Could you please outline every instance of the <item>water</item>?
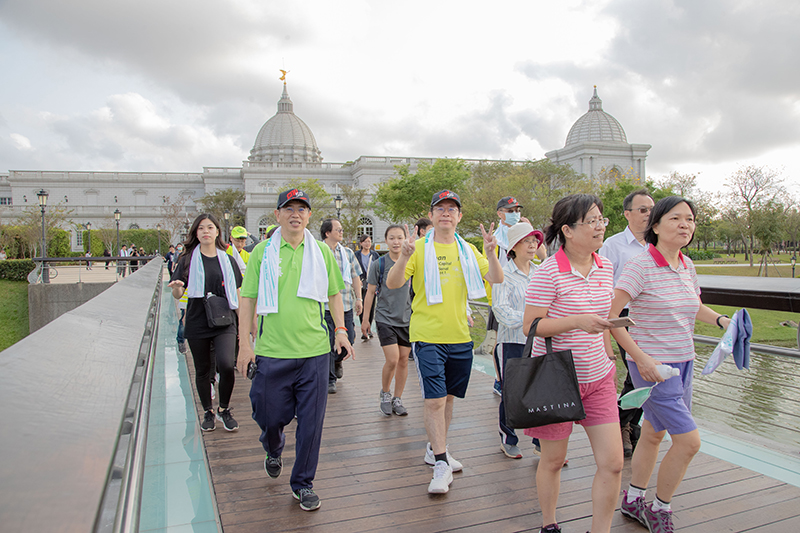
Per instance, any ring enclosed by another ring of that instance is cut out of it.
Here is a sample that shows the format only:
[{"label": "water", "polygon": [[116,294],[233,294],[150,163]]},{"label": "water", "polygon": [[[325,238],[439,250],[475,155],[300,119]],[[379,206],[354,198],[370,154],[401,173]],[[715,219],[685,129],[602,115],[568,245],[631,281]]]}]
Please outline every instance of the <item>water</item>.
[{"label": "water", "polygon": [[737,430],[793,446],[800,446],[800,360],[784,357],[751,353],[750,370],[738,370],[729,356],[717,370],[708,376],[701,376],[700,372],[705,365],[712,351],[712,347],[698,345],[698,356],[694,368],[692,413],[698,419],[723,424]]}]

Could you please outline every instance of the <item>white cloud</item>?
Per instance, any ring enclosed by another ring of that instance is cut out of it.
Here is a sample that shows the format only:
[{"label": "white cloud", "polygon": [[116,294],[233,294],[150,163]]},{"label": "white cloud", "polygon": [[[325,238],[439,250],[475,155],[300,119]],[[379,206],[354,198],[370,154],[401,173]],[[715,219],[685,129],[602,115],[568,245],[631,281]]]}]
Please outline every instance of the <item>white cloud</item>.
[{"label": "white cloud", "polygon": [[26,137],[20,134],[16,133],[12,133],[9,135],[14,145],[18,150],[27,151],[32,150],[32,146],[30,140]]}]

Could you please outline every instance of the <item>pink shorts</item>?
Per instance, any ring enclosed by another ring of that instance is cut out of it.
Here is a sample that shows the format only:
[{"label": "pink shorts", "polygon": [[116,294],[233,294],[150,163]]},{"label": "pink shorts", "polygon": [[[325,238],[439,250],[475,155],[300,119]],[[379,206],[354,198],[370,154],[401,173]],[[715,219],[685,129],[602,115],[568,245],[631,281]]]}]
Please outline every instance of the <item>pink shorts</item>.
[{"label": "pink shorts", "polygon": [[[597,381],[579,385],[581,397],[586,415],[585,419],[573,423],[586,427],[611,423],[619,423],[619,411],[617,401],[617,393],[615,380],[616,368],[612,368],[606,376]],[[573,422],[566,422],[525,429],[524,434],[538,439],[555,441],[566,439],[571,435]]]}]

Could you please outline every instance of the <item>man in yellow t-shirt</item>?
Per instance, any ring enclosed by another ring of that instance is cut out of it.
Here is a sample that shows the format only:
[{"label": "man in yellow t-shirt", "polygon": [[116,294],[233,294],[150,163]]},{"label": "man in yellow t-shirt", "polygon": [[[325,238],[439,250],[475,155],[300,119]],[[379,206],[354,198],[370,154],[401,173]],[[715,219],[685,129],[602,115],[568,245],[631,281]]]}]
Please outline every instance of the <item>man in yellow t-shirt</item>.
[{"label": "man in yellow t-shirt", "polygon": [[[492,283],[502,283],[503,272],[494,250],[497,240],[492,234],[493,224],[488,233],[481,227],[486,257],[456,234],[456,228],[462,217],[460,199],[455,192],[444,190],[433,195],[429,217],[433,223],[433,230],[415,242],[413,235],[403,244],[400,257],[387,276],[386,287],[390,289],[400,288],[412,275],[414,294],[409,333],[424,400],[424,422],[429,441],[424,462],[434,466],[433,478],[428,488],[429,493],[446,493],[449,489],[453,472],[461,470],[462,464],[451,457],[447,450],[447,433],[452,416],[454,397],[465,397],[472,366],[472,343],[467,322],[467,292],[483,291],[482,278]],[[436,258],[437,266],[426,269],[425,256]]]},{"label": "man in yellow t-shirt", "polygon": [[250,253],[244,249],[247,239],[248,234],[246,229],[241,226],[235,226],[231,231],[230,238],[232,245],[229,245],[226,251],[229,255],[234,256],[234,246],[245,266],[248,264]]}]

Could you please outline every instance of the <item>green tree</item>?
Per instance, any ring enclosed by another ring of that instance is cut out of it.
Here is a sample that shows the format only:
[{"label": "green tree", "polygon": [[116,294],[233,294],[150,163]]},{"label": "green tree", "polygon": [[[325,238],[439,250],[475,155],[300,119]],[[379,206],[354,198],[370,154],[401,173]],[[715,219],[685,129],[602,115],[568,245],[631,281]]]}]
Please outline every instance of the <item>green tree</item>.
[{"label": "green tree", "polygon": [[[318,179],[307,179],[295,178],[288,182],[286,186],[286,190],[297,188],[305,192],[309,199],[312,207],[308,228],[315,237],[317,237],[320,224],[324,219],[336,215],[331,196],[325,189]],[[270,219],[275,218],[270,215]]]},{"label": "green tree", "polygon": [[[32,206],[24,208],[17,218],[18,234],[22,245],[27,251],[26,257],[34,257],[41,254],[42,218],[40,207]],[[63,251],[56,241],[57,231],[67,224],[72,211],[60,204],[46,207],[44,220],[47,243],[47,255],[55,258],[54,251]]]},{"label": "green tree", "polygon": [[377,215],[396,223],[414,220],[427,215],[430,210],[430,201],[435,192],[446,189],[454,191],[462,197],[464,186],[470,180],[470,167],[461,159],[438,159],[432,165],[426,162],[420,162],[416,173],[411,173],[409,165],[396,165],[397,176],[379,185],[374,196],[373,208]]},{"label": "green tree", "polygon": [[368,204],[369,191],[367,189],[359,188],[348,185],[343,185],[341,194],[343,199],[342,206],[342,213],[340,217],[340,221],[343,227],[345,243],[350,243],[358,238],[358,228]]},{"label": "green tree", "polygon": [[[217,190],[202,197],[196,201],[202,212],[213,214],[219,221],[222,226],[222,230],[225,231],[225,223],[224,214],[226,211],[230,213],[230,218],[228,221],[228,229],[238,225],[244,225],[245,221],[245,210],[244,205],[245,199],[245,195],[244,191],[232,188]],[[169,230],[172,235],[171,227]]]},{"label": "green tree", "polygon": [[786,217],[784,227],[784,231],[789,242],[789,246],[793,245],[795,250],[795,256],[800,250],[800,210],[796,201],[795,201],[793,206],[786,211]]},{"label": "green tree", "polygon": [[[174,202],[168,195],[160,208],[162,216],[161,222],[163,231],[167,232],[167,237],[168,243],[176,244],[183,232],[185,224],[194,219],[196,215],[193,211],[189,211],[186,207],[187,198],[181,195]],[[110,250],[115,249],[115,235],[109,236],[104,233],[103,241]],[[104,220],[103,229],[110,228],[115,231],[115,226],[113,216],[112,218]],[[114,246],[110,246],[113,241]]]},{"label": "green tree", "polygon": [[730,220],[736,223],[743,236],[743,241],[750,260],[750,266],[753,266],[753,252],[757,238],[755,220],[756,212],[762,208],[778,202],[787,194],[783,186],[783,181],[778,172],[773,170],[766,166],[760,166],[751,165],[739,169],[727,180],[725,185],[729,189],[728,196],[729,207],[728,214]]},{"label": "green tree", "polygon": [[526,161],[522,163],[508,161],[494,162],[481,162],[471,167],[471,178],[461,197],[464,208],[464,216],[459,227],[464,235],[478,235],[481,222],[488,232],[491,222],[498,223],[496,206],[499,199],[508,196],[514,196],[522,207],[522,216],[527,217],[535,228],[543,228],[549,220],[553,206],[557,200],[566,195],[578,192],[589,192],[592,188],[592,184],[585,176],[579,175],[569,166],[555,164],[548,159],[537,161]]}]

